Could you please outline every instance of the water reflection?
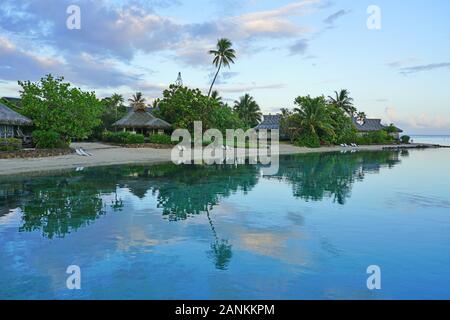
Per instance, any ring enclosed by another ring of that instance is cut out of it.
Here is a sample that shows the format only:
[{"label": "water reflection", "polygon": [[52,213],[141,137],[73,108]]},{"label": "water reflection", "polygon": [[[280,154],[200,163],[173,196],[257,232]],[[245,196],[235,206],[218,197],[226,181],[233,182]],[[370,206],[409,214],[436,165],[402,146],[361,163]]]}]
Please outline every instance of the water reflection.
[{"label": "water reflection", "polygon": [[[129,166],[97,168],[44,177],[3,179],[0,183],[0,217],[17,208],[22,210],[20,232],[38,231],[46,238],[64,237],[69,234],[92,223],[110,210],[119,214],[126,210],[126,203],[121,199],[119,190],[125,189],[140,199],[148,197],[156,199],[157,207],[161,209],[163,217],[173,223],[196,215],[205,214],[208,220],[213,240],[207,253],[217,269],[226,270],[233,255],[231,241],[222,237],[214,224],[213,209],[224,199],[235,193],[248,193],[259,183],[261,169],[257,166],[243,165],[235,167],[226,165],[204,166],[177,166],[170,163],[152,166]],[[284,180],[292,185],[293,196],[308,201],[318,201],[329,196],[341,205],[349,198],[354,182],[363,180],[366,174],[377,173],[383,167],[392,167],[400,162],[400,156],[407,156],[406,152],[389,152],[365,152],[350,154],[312,154],[281,157],[279,175],[263,178]]]},{"label": "water reflection", "polygon": [[[293,196],[309,201],[319,201],[326,197],[330,197],[340,204],[345,204],[346,199],[350,197],[351,192],[354,182],[363,180],[366,174],[374,173],[378,173],[381,168],[386,166],[390,168],[400,162],[399,156],[400,152],[394,152],[384,151],[382,152],[348,153],[340,154],[335,153],[309,154],[298,156],[288,156],[280,158],[280,169],[277,175],[269,178],[274,179],[283,179],[292,184],[293,192]],[[403,150],[402,156],[407,155]]]}]

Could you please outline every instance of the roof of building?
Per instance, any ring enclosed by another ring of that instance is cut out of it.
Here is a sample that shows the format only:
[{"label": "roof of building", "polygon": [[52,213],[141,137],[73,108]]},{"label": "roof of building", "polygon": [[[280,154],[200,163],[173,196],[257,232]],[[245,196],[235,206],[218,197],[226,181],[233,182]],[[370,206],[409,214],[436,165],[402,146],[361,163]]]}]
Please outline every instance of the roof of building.
[{"label": "roof of building", "polygon": [[0,103],[0,124],[25,126],[29,126],[32,125],[32,121],[26,117],[14,111],[8,107],[3,104]]},{"label": "roof of building", "polygon": [[275,114],[277,115],[265,115],[263,116],[264,118],[262,122],[256,127],[255,126],[255,130],[275,130],[280,129],[280,123],[282,116],[279,114]]},{"label": "roof of building", "polygon": [[365,119],[364,123],[360,123],[355,119],[354,118],[354,123],[357,130],[361,132],[368,132],[384,130],[385,126],[381,124],[381,119]]},{"label": "roof of building", "polygon": [[125,128],[137,128],[158,129],[170,129],[171,125],[165,121],[154,116],[148,111],[142,111],[130,110],[125,116],[114,124],[114,126]]}]

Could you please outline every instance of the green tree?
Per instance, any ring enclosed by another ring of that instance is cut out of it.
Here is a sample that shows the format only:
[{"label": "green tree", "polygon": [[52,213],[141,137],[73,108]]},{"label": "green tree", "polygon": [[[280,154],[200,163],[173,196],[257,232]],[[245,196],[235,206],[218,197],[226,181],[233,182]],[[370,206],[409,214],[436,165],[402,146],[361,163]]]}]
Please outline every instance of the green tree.
[{"label": "green tree", "polygon": [[353,100],[354,99],[349,96],[349,91],[345,89],[344,89],[339,92],[335,91],[335,97],[331,97],[331,96],[328,97],[329,101],[330,104],[335,106],[336,107],[341,109],[349,115],[347,116],[353,117],[355,112],[356,112],[356,108],[353,105]]},{"label": "green tree", "polygon": [[223,103],[222,98],[217,90],[213,90],[211,94],[211,99],[215,100],[218,104],[222,105]]},{"label": "green tree", "polygon": [[59,134],[65,142],[69,142],[73,139],[82,139],[86,138],[91,134],[93,129],[101,123],[100,116],[103,110],[103,105],[96,97],[94,92],[84,92],[77,88],[71,87],[71,84],[65,82],[63,77],[55,78],[51,75],[47,75],[38,82],[34,83],[27,81],[19,81],[19,84],[22,88],[20,92],[24,114],[33,120],[36,129],[46,131],[53,131]]},{"label": "green tree", "polygon": [[110,106],[111,106],[115,109],[115,113],[116,117],[115,116],[115,121],[119,120],[119,110],[117,110],[121,107],[123,107],[124,99],[122,95],[114,93],[110,98]]},{"label": "green tree", "polygon": [[202,121],[203,125],[203,129],[214,128],[214,119],[212,119],[212,110],[220,106],[214,101],[209,101],[208,97],[204,96],[199,89],[190,89],[186,87],[179,87],[172,84],[168,89],[163,92],[163,98],[159,103],[159,109],[154,111],[155,116],[159,117],[169,122],[176,128],[184,128],[192,130],[194,121]]},{"label": "green tree", "polygon": [[230,67],[230,63],[234,64],[234,60],[236,57],[236,53],[232,46],[232,42],[227,39],[223,38],[218,40],[217,46],[216,50],[210,50],[209,53],[214,56],[213,64],[217,67],[217,71],[210,87],[208,94],[208,99],[211,95],[212,89],[219,73],[222,66]]},{"label": "green tree", "polygon": [[262,114],[259,106],[253,98],[253,97],[248,94],[246,94],[238,99],[240,100],[235,101],[234,110],[238,117],[243,121],[244,125],[248,128],[252,128],[258,125],[262,118]]},{"label": "green tree", "polygon": [[298,123],[299,127],[307,134],[320,137],[324,134],[334,136],[335,134],[333,128],[331,124],[331,119],[327,107],[325,98],[323,96],[312,98],[308,95],[309,96],[301,96],[296,98],[295,103],[300,107],[294,109],[297,115]]}]

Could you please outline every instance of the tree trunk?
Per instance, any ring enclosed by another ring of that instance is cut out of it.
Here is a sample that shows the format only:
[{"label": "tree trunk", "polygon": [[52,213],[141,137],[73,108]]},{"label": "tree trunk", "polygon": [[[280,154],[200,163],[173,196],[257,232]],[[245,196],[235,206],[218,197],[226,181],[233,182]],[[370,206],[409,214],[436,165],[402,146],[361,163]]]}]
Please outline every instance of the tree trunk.
[{"label": "tree trunk", "polygon": [[209,90],[208,97],[209,99],[212,91],[212,89],[214,84],[221,68],[222,63],[222,59],[219,64],[219,66],[214,78]]}]

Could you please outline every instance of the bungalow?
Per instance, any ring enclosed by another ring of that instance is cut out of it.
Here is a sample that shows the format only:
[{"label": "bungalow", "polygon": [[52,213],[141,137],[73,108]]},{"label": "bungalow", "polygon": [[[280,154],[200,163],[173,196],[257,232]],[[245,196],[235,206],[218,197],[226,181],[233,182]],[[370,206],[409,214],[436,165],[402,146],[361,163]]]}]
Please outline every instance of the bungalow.
[{"label": "bungalow", "polygon": [[[366,119],[363,121],[358,121],[354,117],[353,122],[357,130],[360,135],[366,134],[372,132],[380,131],[388,128],[388,126],[386,126],[381,123],[381,119]],[[396,129],[389,133],[389,134],[399,141],[400,138],[400,134],[404,131],[394,126],[392,128]]]},{"label": "bungalow", "polygon": [[129,131],[146,135],[158,133],[159,134],[163,134],[167,131],[171,130],[172,126],[167,122],[161,119],[155,117],[148,109],[144,110],[137,110],[131,107],[131,110],[120,120],[113,124],[113,126],[123,130],[124,131]]},{"label": "bungalow", "polygon": [[273,115],[269,114],[270,115],[265,115],[263,116],[263,120],[259,125],[254,128],[257,132],[260,130],[267,130],[270,135],[270,130],[278,130],[280,135],[280,139],[282,140],[287,139],[287,136],[281,132],[281,124],[282,116],[281,114],[277,114]]},{"label": "bungalow", "polygon": [[253,129],[257,130],[269,130],[267,131],[274,130],[280,130],[280,124],[282,116],[279,114],[275,114],[277,115],[265,115],[263,116],[263,120],[258,126]]},{"label": "bungalow", "polygon": [[29,127],[32,126],[32,121],[26,117],[14,111],[5,105],[0,102],[0,138],[11,138],[15,137],[18,138],[22,138],[25,136],[22,129],[25,127]]}]

